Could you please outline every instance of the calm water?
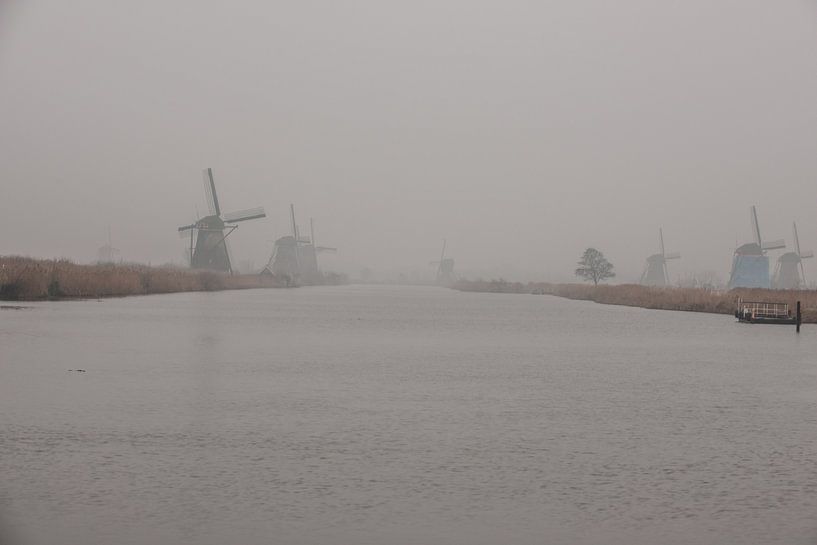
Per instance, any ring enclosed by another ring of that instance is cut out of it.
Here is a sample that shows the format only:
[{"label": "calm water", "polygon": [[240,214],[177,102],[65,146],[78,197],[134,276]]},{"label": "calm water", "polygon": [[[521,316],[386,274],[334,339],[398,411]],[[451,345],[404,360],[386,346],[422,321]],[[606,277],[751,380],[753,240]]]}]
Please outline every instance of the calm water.
[{"label": "calm water", "polygon": [[817,544],[817,328],[807,325],[798,337],[792,327],[738,325],[729,317],[614,307],[541,296],[469,294],[433,288],[352,286],[139,297],[116,300],[30,304],[30,309],[0,311],[0,503],[4,536],[20,543],[358,544],[362,543]]}]

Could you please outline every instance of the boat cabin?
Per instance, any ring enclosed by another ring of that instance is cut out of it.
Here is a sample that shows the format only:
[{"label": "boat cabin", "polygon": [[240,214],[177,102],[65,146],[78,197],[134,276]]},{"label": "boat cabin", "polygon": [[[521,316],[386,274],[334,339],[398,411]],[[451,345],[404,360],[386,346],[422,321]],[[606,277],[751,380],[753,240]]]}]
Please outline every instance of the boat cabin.
[{"label": "boat cabin", "polygon": [[740,322],[751,323],[784,324],[797,324],[797,317],[793,315],[787,303],[762,302],[758,301],[745,301],[739,300],[735,316]]}]

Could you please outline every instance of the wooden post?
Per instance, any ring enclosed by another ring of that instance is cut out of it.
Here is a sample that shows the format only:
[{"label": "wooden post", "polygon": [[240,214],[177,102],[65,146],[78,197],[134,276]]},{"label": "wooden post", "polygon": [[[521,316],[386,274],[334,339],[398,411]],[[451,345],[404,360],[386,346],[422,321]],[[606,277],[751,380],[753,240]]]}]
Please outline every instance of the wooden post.
[{"label": "wooden post", "polygon": [[796,332],[799,333],[802,319],[801,310],[801,302],[797,300],[796,309]]}]

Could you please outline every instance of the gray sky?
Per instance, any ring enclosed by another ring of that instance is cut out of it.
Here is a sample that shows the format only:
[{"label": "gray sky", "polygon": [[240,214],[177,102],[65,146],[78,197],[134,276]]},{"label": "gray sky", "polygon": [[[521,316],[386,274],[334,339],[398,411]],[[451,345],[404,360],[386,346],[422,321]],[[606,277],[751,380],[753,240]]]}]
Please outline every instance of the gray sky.
[{"label": "gray sky", "polygon": [[[110,223],[115,244],[127,259],[156,263],[181,260],[184,244],[174,231],[205,208],[200,169],[211,165],[225,210],[265,205],[269,218],[244,224],[233,237],[233,256],[264,264],[274,238],[288,232],[288,204],[293,201],[304,225],[314,215],[319,243],[341,248],[325,266],[354,272],[364,265],[377,270],[427,270],[445,236],[460,271],[518,278],[569,279],[581,250],[593,244],[615,263],[621,281],[638,279],[645,257],[656,250],[657,227],[663,226],[668,250],[682,252],[682,261],[672,263],[671,276],[709,268],[727,277],[735,243],[750,241],[748,206],[757,204],[764,238],[791,237],[791,221],[797,219],[803,246],[817,250],[817,2],[801,0],[632,0],[486,1],[482,0],[342,1],[305,0],[241,2],[72,0],[0,0],[0,253],[93,260]],[[817,280],[817,263],[807,263],[807,276]]]}]

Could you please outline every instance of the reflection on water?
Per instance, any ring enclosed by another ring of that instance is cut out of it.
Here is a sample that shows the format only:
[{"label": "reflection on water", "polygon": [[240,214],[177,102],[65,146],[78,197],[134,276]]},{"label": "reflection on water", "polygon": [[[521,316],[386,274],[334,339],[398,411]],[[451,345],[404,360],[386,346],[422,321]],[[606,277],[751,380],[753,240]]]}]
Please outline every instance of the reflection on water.
[{"label": "reflection on water", "polygon": [[463,293],[433,288],[351,286],[155,296],[115,300],[32,304],[29,309],[0,312],[0,499],[6,535],[13,531],[32,542],[79,543],[805,543],[817,542],[817,474],[815,405],[817,330],[738,325],[728,317],[611,307],[546,297]]}]

